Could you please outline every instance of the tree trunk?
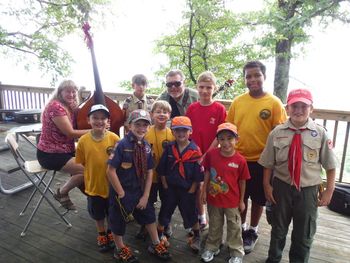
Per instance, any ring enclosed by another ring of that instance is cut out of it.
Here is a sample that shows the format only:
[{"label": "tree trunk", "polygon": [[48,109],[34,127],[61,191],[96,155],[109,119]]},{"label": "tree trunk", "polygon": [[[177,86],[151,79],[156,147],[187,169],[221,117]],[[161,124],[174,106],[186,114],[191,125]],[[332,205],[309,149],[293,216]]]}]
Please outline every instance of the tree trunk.
[{"label": "tree trunk", "polygon": [[281,99],[284,104],[286,101],[288,87],[289,81],[289,73],[290,67],[291,53],[292,39],[284,39],[278,41],[276,45],[275,71],[274,82],[274,94]]}]

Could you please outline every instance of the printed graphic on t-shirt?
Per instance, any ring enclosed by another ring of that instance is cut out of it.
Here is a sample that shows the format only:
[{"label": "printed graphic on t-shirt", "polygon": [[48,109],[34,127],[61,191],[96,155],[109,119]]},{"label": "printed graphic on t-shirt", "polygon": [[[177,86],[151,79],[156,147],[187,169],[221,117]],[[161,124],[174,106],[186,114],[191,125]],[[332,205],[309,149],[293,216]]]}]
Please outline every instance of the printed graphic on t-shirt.
[{"label": "printed graphic on t-shirt", "polygon": [[265,120],[269,119],[271,115],[271,111],[268,109],[264,109],[260,111],[259,115],[261,119]]},{"label": "printed graphic on t-shirt", "polygon": [[213,168],[211,168],[210,171],[210,179],[209,194],[213,196],[215,196],[218,194],[225,194],[228,192],[229,188],[226,182],[225,183],[219,175],[218,177],[216,170]]}]

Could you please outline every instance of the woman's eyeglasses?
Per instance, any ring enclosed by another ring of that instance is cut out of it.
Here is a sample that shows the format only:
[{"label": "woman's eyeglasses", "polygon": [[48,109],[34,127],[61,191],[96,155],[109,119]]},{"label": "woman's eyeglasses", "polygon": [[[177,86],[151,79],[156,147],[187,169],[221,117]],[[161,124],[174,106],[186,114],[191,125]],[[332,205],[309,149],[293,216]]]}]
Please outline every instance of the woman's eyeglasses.
[{"label": "woman's eyeglasses", "polygon": [[182,82],[180,81],[175,81],[173,82],[167,82],[166,85],[169,89],[170,88],[174,86],[176,87],[180,87],[182,84]]}]

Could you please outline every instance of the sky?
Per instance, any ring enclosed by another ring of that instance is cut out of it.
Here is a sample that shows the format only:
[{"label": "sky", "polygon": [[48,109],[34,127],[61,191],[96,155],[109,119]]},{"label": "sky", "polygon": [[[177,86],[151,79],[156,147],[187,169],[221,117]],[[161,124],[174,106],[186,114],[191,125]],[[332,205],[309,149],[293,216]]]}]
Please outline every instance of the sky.
[{"label": "sky", "polygon": [[[156,39],[165,34],[173,32],[181,21],[181,14],[185,1],[161,0],[148,1],[144,0],[115,0],[112,12],[105,27],[92,25],[91,32],[93,36],[96,57],[103,89],[116,92],[121,91],[118,87],[119,82],[131,79],[134,74],[142,73],[152,80],[153,74],[158,68],[160,63],[166,62],[165,57],[153,53]],[[313,38],[307,46],[304,54],[293,60],[291,64],[289,89],[298,88],[309,88],[314,96],[314,106],[318,108],[329,109],[350,110],[347,102],[349,96],[345,96],[350,88],[347,78],[349,70],[350,53],[347,49],[350,45],[350,26],[334,23],[322,32],[317,26],[312,29]],[[90,89],[94,88],[90,53],[83,40],[83,35],[66,37],[63,42],[63,47],[70,51],[76,63],[72,65],[72,74],[67,77],[72,79],[80,86],[84,86]],[[28,72],[18,65],[12,59],[2,59],[0,66],[0,82],[13,85],[50,86],[50,78],[44,76],[34,67]],[[250,0],[248,5],[246,0],[235,0],[230,7],[238,11],[244,11],[261,8],[261,0]],[[267,78],[265,86],[267,91],[273,92],[274,61],[266,61],[267,67]]]}]

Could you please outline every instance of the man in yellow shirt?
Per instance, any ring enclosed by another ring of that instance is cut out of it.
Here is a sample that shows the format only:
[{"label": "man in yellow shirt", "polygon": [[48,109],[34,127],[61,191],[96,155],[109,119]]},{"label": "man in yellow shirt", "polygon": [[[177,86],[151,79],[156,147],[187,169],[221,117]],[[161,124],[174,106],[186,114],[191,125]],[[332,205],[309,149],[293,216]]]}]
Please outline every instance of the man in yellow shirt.
[{"label": "man in yellow shirt", "polygon": [[[263,84],[266,78],[266,69],[265,65],[258,61],[249,61],[243,68],[245,83],[249,91],[235,98],[230,106],[226,120],[236,125],[238,129],[239,139],[236,145],[236,149],[246,158],[251,176],[251,179],[247,181],[245,196],[246,209],[241,214],[243,231],[242,235],[244,243],[244,249],[246,254],[250,253],[253,249],[258,239],[258,224],[266,201],[263,188],[263,167],[257,162],[265,146],[267,138],[272,129],[279,124],[283,123],[287,118],[286,112],[280,99],[275,96],[264,91]],[[252,202],[251,209],[251,218],[250,227],[246,224],[247,204],[249,196]]]}]

